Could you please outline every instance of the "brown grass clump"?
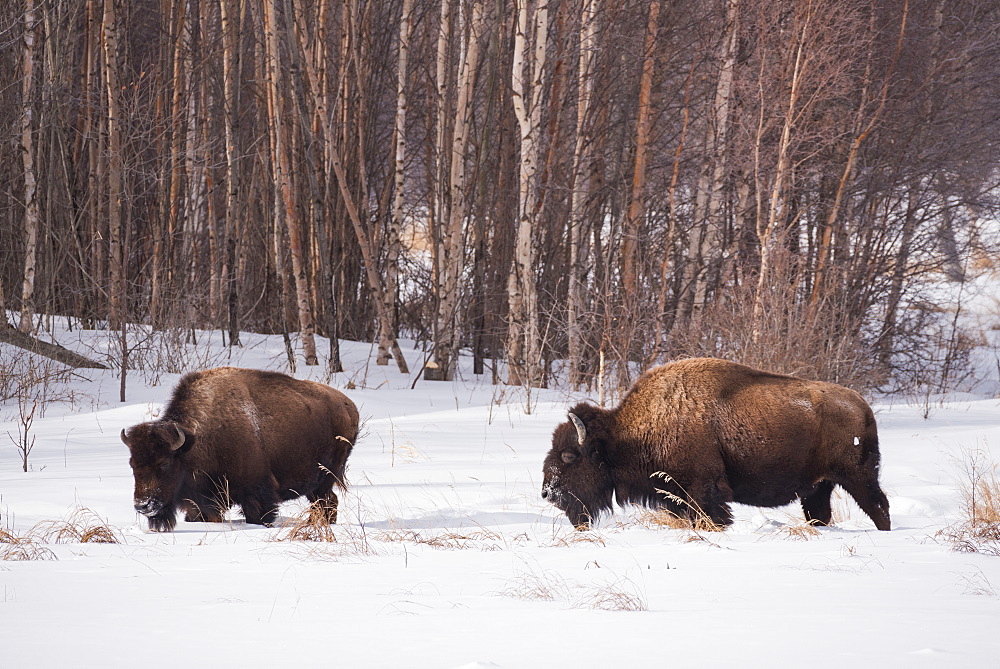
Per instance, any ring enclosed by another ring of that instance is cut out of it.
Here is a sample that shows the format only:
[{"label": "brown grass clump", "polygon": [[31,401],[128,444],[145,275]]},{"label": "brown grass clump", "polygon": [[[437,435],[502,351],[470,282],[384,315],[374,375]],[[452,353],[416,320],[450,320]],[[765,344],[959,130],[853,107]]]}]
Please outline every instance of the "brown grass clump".
[{"label": "brown grass clump", "polygon": [[982,450],[968,450],[960,464],[962,476],[959,481],[959,488],[962,499],[962,520],[940,531],[936,534],[950,544],[955,551],[1000,556],[1000,481],[997,474],[998,463],[988,462],[986,453]]},{"label": "brown grass clump", "polygon": [[598,533],[592,530],[581,531],[574,528],[560,533],[554,533],[553,540],[548,546],[551,547],[568,547],[575,544],[590,543],[598,545],[602,547],[607,546],[604,538]]},{"label": "brown grass clump", "polygon": [[715,523],[705,514],[696,515],[694,519],[677,515],[669,510],[662,509],[658,510],[643,510],[637,521],[647,527],[661,527],[669,529],[683,530],[697,533],[702,532],[723,532],[726,528]]},{"label": "brown grass clump", "polygon": [[785,525],[778,529],[774,534],[780,537],[789,539],[806,541],[821,535],[821,533],[816,527],[813,521]]},{"label": "brown grass clump", "polygon": [[124,543],[120,533],[90,509],[80,507],[73,511],[67,519],[62,521],[45,521],[36,525],[29,533],[34,538],[43,543],[92,543],[115,544]]},{"label": "brown grass clump", "polygon": [[331,524],[329,522],[329,517],[325,509],[315,504],[311,504],[283,525],[270,541],[281,542],[287,541],[294,542],[312,542],[333,543],[337,542],[337,537]]},{"label": "brown grass clump", "polygon": [[0,560],[5,561],[50,560],[57,560],[56,556],[52,551],[29,536],[21,537],[7,530],[0,530]]}]

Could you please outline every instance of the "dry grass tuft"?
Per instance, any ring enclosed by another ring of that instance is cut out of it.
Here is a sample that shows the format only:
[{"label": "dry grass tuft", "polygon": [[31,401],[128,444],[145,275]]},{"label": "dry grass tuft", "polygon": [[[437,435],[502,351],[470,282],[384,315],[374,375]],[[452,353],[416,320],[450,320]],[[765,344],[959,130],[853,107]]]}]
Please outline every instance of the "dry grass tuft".
[{"label": "dry grass tuft", "polygon": [[29,536],[20,537],[7,530],[0,530],[0,561],[54,560],[58,559],[56,555],[48,548]]},{"label": "dry grass tuft", "polygon": [[783,526],[773,533],[782,538],[806,541],[821,535],[821,533],[816,527],[813,521],[794,524],[789,524]]},{"label": "dry grass tuft", "polygon": [[338,541],[332,525],[328,521],[328,517],[325,510],[315,504],[311,504],[292,519],[289,523],[285,523],[279,532],[270,540],[278,542],[286,541],[305,542],[316,542],[333,543]]},{"label": "dry grass tuft", "polygon": [[661,527],[669,529],[683,530],[693,532],[722,532],[726,528],[715,523],[705,514],[696,515],[694,519],[680,516],[668,510],[661,509],[659,510],[644,510],[638,518],[638,522],[647,527]]},{"label": "dry grass tuft", "polygon": [[29,532],[30,536],[42,543],[90,543],[119,544],[124,542],[120,532],[112,527],[103,519],[90,509],[80,507],[73,511],[67,519],[62,521],[45,521],[38,524]]},{"label": "dry grass tuft", "polygon": [[530,601],[552,601],[568,598],[570,589],[565,579],[556,573],[544,570],[537,571],[527,568],[518,571],[513,579],[502,589],[495,594],[501,596]]},{"label": "dry grass tuft", "polygon": [[575,544],[590,543],[598,545],[602,547],[607,546],[604,538],[598,533],[592,530],[583,531],[575,529],[554,533],[552,542],[546,545],[552,547],[568,547]]},{"label": "dry grass tuft", "polygon": [[1000,556],[1000,481],[997,474],[998,464],[989,462],[986,454],[982,449],[967,450],[963,460],[959,463],[962,475],[959,481],[959,488],[962,499],[962,520],[939,531],[937,535],[950,544],[955,551]]},{"label": "dry grass tuft", "polygon": [[648,606],[644,595],[632,580],[625,578],[618,579],[593,588],[573,604],[573,608],[587,608],[606,611],[648,611]]},{"label": "dry grass tuft", "polygon": [[383,530],[372,534],[372,540],[389,543],[410,543],[430,546],[435,548],[455,550],[474,549],[485,551],[496,551],[509,547],[507,539],[500,533],[484,528],[468,532],[443,532],[438,534],[426,535],[414,530],[406,529],[397,529]]}]

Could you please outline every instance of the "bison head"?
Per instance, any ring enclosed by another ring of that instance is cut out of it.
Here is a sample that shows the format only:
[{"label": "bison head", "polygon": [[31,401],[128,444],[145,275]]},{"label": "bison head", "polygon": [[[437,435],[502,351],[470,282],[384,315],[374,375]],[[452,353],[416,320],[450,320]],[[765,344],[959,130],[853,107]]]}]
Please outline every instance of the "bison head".
[{"label": "bison head", "polygon": [[607,438],[603,428],[605,411],[589,405],[580,404],[569,413],[569,421],[558,426],[553,435],[553,445],[544,462],[542,496],[567,514],[569,521],[578,529],[588,529],[591,521],[597,518],[600,513],[611,508],[614,485],[606,458]]},{"label": "bison head", "polygon": [[193,436],[177,423],[169,421],[156,421],[139,424],[121,432],[120,438],[130,449],[129,463],[133,471],[135,485],[134,492],[134,509],[148,518],[150,529],[157,531],[172,530],[176,523],[176,510],[177,496],[185,470],[182,461],[183,456],[193,445]]}]

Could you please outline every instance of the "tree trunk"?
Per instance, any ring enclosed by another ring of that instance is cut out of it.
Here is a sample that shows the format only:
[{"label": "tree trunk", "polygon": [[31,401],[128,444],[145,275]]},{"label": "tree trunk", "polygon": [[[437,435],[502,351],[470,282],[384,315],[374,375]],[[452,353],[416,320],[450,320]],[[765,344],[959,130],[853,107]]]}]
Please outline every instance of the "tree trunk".
[{"label": "tree trunk", "polygon": [[239,250],[242,238],[242,219],[237,213],[239,189],[239,168],[236,145],[239,126],[239,83],[241,72],[240,41],[243,7],[243,0],[219,0],[223,36],[224,101],[226,154],[226,177],[227,193],[225,218],[226,258],[225,265],[229,342],[230,346],[240,346],[240,335],[238,305],[239,293],[237,283],[237,270]]},{"label": "tree trunk", "polygon": [[[528,0],[522,0],[516,7],[517,14],[512,65],[512,98],[520,136],[519,193],[518,224],[516,234],[514,264],[508,283],[510,322],[508,342],[509,381],[510,385],[524,385],[529,387],[540,384],[542,367],[536,278],[534,272],[534,238],[537,193],[538,131],[541,125],[541,101],[547,44],[548,12],[548,0],[539,0],[534,8],[534,23],[531,38],[532,55],[527,56],[529,5]],[[530,66],[530,79],[525,79],[525,68]]]},{"label": "tree trunk", "polygon": [[396,310],[396,293],[398,289],[398,264],[401,253],[400,237],[404,222],[405,186],[406,128],[407,98],[406,89],[408,60],[414,20],[412,14],[413,0],[403,0],[400,25],[397,76],[397,94],[394,132],[395,142],[393,161],[394,167],[394,195],[392,216],[388,226],[386,242],[387,252],[385,271],[385,285],[382,292],[383,304],[381,312],[384,317],[379,319],[379,337],[377,365],[387,365],[391,348],[401,373],[408,374],[409,369],[396,340],[397,327]]},{"label": "tree trunk", "polygon": [[24,183],[24,230],[25,252],[19,328],[22,332],[29,333],[33,328],[33,299],[35,284],[38,236],[40,221],[36,182],[36,169],[35,165],[36,151],[33,135],[34,71],[36,31],[39,23],[36,18],[33,0],[25,0],[24,13],[22,77],[21,147]]},{"label": "tree trunk", "polygon": [[585,213],[589,193],[588,188],[591,158],[592,154],[590,125],[587,120],[591,112],[591,101],[594,83],[594,51],[596,40],[597,0],[585,0],[581,9],[579,49],[580,53],[577,80],[578,85],[574,151],[573,155],[569,231],[569,278],[567,288],[567,335],[569,374],[569,382],[575,390],[582,382],[583,330],[579,323],[584,307],[583,283],[585,249],[589,235],[585,225],[587,219]]},{"label": "tree trunk", "polygon": [[661,3],[657,0],[652,0],[649,10],[638,104],[636,128],[636,143],[630,201],[624,224],[622,248],[622,285],[625,299],[635,298],[637,291],[637,248],[640,224],[644,211],[644,196],[646,172],[646,157],[649,140],[651,112],[651,93],[656,54],[658,18]]},{"label": "tree trunk", "polygon": [[276,196],[283,204],[292,262],[298,318],[306,366],[318,365],[318,359],[314,336],[315,326],[311,304],[311,297],[307,277],[301,227],[291,182],[291,169],[288,153],[287,123],[282,121],[286,115],[294,114],[294,108],[281,97],[281,72],[277,20],[277,0],[266,0],[264,4],[264,27],[266,35],[265,46],[267,54],[270,123],[274,129],[274,143],[271,148],[276,180]]}]

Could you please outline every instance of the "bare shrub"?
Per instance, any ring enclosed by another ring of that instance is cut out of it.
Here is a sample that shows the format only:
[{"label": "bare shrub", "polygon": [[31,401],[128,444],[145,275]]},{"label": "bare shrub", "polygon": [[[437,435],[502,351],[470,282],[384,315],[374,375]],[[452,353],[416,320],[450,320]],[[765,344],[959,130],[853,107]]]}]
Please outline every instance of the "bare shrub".
[{"label": "bare shrub", "polygon": [[941,530],[936,535],[951,545],[954,551],[1000,556],[1000,482],[997,475],[998,464],[989,461],[986,453],[981,449],[966,450],[960,465],[959,489],[962,499],[962,517],[960,521]]},{"label": "bare shrub", "polygon": [[139,325],[131,327],[129,334],[131,343],[128,358],[130,366],[141,373],[145,381],[150,385],[159,385],[163,374],[180,374],[215,367],[226,363],[230,352],[226,347],[210,346],[208,341],[215,333],[196,330],[192,327],[176,326],[158,330],[153,330],[147,326]]},{"label": "bare shrub", "polygon": [[74,370],[59,362],[12,347],[0,347],[0,403],[16,398],[21,399],[38,400],[43,408],[47,403],[72,401],[76,398],[74,390],[68,387],[69,383],[78,377]]},{"label": "bare shrub", "polygon": [[814,300],[806,299],[792,277],[794,273],[789,256],[778,254],[772,271],[773,277],[758,296],[755,280],[727,288],[726,295],[707,304],[682,325],[673,329],[668,344],[669,357],[713,357],[724,358],[769,371],[836,383],[857,389],[870,388],[878,383],[880,376],[872,341],[864,335],[863,314],[859,314],[856,305],[844,304],[844,298],[832,289]]}]

